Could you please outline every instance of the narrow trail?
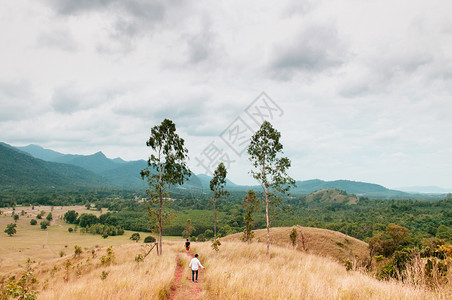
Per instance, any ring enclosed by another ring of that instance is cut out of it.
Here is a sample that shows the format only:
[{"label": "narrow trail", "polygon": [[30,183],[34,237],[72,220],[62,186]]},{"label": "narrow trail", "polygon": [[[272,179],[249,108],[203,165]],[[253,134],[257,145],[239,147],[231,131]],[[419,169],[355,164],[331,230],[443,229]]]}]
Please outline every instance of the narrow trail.
[{"label": "narrow trail", "polygon": [[[171,293],[169,298],[170,300],[189,299],[193,300],[198,299],[202,299],[200,295],[201,295],[202,290],[199,286],[199,283],[191,283],[191,270],[188,275],[189,276],[184,276],[184,266],[180,263],[181,259],[179,255],[176,258],[177,267],[175,273],[175,284],[171,288]],[[195,256],[187,251],[187,255],[190,259]],[[199,272],[198,282],[201,278],[201,272]]]}]

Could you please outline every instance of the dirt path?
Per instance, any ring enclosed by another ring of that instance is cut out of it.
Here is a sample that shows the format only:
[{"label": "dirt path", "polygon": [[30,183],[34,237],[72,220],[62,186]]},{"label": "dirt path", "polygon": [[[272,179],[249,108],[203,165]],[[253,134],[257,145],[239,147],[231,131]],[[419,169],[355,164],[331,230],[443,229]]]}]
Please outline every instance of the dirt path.
[{"label": "dirt path", "polygon": [[[189,299],[195,300],[196,299],[201,299],[201,293],[202,291],[198,283],[191,283],[191,271],[188,276],[184,276],[184,266],[180,262],[181,259],[179,255],[176,258],[177,267],[175,273],[175,283],[172,287],[171,290],[170,300]],[[190,259],[194,257],[191,253],[187,253]],[[201,278],[201,272],[199,272],[198,279],[199,281]]]}]

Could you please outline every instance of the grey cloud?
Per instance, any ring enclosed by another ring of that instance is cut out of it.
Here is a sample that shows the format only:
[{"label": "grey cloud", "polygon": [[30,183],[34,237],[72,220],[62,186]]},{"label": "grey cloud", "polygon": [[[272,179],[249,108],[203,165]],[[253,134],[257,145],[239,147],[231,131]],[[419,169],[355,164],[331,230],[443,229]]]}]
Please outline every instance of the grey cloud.
[{"label": "grey cloud", "polygon": [[37,45],[40,47],[54,47],[65,51],[72,52],[77,50],[78,48],[77,44],[72,35],[70,31],[64,30],[55,30],[55,31],[43,33],[37,38]]},{"label": "grey cloud", "polygon": [[344,97],[351,98],[365,95],[386,93],[390,91],[393,85],[397,84],[400,80],[407,81],[411,77],[419,73],[426,75],[424,68],[433,64],[435,60],[433,55],[422,50],[394,49],[388,49],[385,51],[377,51],[370,57],[359,65],[363,72],[358,76],[354,75],[354,78],[347,78],[339,89],[339,94]]},{"label": "grey cloud", "polygon": [[6,82],[0,82],[0,122],[4,121],[13,120],[19,120],[28,118],[37,107],[35,104],[36,100],[33,93],[31,85],[28,81]]},{"label": "grey cloud", "polygon": [[199,31],[195,34],[189,35],[187,37],[188,55],[190,63],[196,64],[208,60],[212,55],[215,50],[216,45],[215,38],[216,38],[211,29],[212,24],[210,20],[204,18],[201,23],[201,27]]},{"label": "grey cloud", "polygon": [[61,113],[65,114],[69,114],[77,111],[90,109],[98,106],[104,103],[109,101],[118,95],[122,93],[119,89],[110,89],[98,91],[94,90],[89,91],[77,87],[71,84],[66,84],[68,85],[61,86],[55,89],[51,101],[51,105],[55,111]]},{"label": "grey cloud", "polygon": [[331,26],[313,26],[304,30],[297,36],[290,40],[290,44],[286,45],[276,46],[273,52],[273,58],[270,65],[270,71],[273,76],[278,79],[287,80],[291,78],[295,74],[299,72],[320,72],[334,67],[338,67],[345,62],[347,54],[344,45],[340,39],[337,30]]}]

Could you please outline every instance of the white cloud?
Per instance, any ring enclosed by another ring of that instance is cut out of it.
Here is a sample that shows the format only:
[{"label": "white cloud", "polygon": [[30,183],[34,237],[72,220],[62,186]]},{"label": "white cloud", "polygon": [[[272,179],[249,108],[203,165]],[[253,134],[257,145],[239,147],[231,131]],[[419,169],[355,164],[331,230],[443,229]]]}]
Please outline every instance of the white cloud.
[{"label": "white cloud", "polygon": [[[0,15],[0,140],[14,144],[36,143],[62,152],[89,154],[101,150],[111,157],[121,156],[126,159],[146,158],[147,150],[144,144],[151,128],[165,118],[172,118],[186,141],[192,157],[190,163],[196,171],[202,171],[193,159],[211,142],[216,140],[225,151],[230,151],[218,136],[263,90],[284,109],[284,115],[273,123],[282,133],[285,151],[293,160],[292,174],[295,178],[348,179],[369,181],[390,186],[449,185],[445,166],[451,166],[452,134],[450,116],[452,112],[452,33],[449,13],[452,4],[446,0],[424,1],[299,1],[211,2],[116,0],[74,1],[41,0],[35,1],[16,0],[1,3]],[[251,183],[247,156],[237,157],[230,171],[232,179],[241,183]]]}]

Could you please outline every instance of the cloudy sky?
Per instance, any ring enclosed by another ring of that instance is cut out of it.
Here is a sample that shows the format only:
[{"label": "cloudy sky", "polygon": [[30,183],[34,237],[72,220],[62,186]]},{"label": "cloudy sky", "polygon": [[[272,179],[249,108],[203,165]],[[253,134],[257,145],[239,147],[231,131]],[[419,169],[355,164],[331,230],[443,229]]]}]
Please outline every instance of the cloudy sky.
[{"label": "cloudy sky", "polygon": [[[452,186],[452,24],[450,0],[397,0],[236,1],[72,0],[0,1],[0,141],[19,146],[33,143],[64,153],[91,154],[101,150],[110,158],[121,157],[127,160],[146,159],[150,152],[144,144],[152,127],[168,117],[176,123],[179,134],[185,139],[190,155],[189,165],[197,173],[206,172],[202,164],[216,164],[219,158],[229,159],[230,178],[237,183],[252,183],[247,155],[237,148],[240,140],[232,133],[256,130],[252,110],[266,115],[281,133],[285,153],[292,161],[291,176],[300,180],[317,178],[325,180],[347,179],[376,183],[391,187],[422,185]],[[272,100],[258,97],[264,91]]]}]

